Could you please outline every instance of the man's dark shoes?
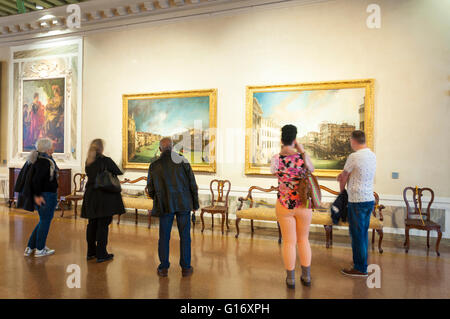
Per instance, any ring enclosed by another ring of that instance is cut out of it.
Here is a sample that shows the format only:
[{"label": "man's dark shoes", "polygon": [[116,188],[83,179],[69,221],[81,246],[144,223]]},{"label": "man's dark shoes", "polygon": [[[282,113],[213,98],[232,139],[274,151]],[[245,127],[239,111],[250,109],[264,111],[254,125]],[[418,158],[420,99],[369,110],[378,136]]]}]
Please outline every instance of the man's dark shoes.
[{"label": "man's dark shoes", "polygon": [[185,277],[191,276],[193,273],[193,267],[189,267],[191,268],[182,268],[182,276]]},{"label": "man's dark shoes", "polygon": [[163,277],[167,277],[168,275],[168,269],[166,268],[160,269],[158,266],[157,271],[158,276]]},{"label": "man's dark shoes", "polygon": [[364,273],[357,270],[353,268],[349,268],[351,269],[343,269],[342,268],[341,273],[347,276],[356,277],[366,277],[369,275],[366,273]]},{"label": "man's dark shoes", "polygon": [[96,255],[87,255],[86,259],[88,260],[88,261],[96,258]]},{"label": "man's dark shoes", "polygon": [[105,257],[101,258],[97,258],[97,263],[101,263],[107,261],[112,260],[114,256],[114,254],[107,254]]}]

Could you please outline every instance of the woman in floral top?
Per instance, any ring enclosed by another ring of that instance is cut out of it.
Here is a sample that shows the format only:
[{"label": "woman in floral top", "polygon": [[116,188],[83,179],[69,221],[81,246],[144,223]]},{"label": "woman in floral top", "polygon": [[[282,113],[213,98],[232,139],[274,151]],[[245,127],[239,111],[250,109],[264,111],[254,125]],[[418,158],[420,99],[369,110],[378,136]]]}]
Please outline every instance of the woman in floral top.
[{"label": "woman in floral top", "polygon": [[314,167],[309,157],[305,152],[303,146],[296,141],[297,129],[294,125],[285,125],[282,129],[282,134],[281,141],[283,145],[280,154],[275,155],[272,159],[271,168],[273,174],[278,177],[278,183],[279,189],[278,193],[276,207],[277,218],[280,225],[283,238],[283,245],[282,249],[283,259],[287,273],[286,283],[289,288],[295,288],[295,279],[296,245],[297,245],[302,271],[301,281],[303,285],[310,286],[311,282],[310,272],[311,258],[311,250],[308,237],[312,214],[312,210],[308,207],[308,203],[302,202],[301,197],[297,189],[300,181],[304,177],[307,169],[313,173]]}]

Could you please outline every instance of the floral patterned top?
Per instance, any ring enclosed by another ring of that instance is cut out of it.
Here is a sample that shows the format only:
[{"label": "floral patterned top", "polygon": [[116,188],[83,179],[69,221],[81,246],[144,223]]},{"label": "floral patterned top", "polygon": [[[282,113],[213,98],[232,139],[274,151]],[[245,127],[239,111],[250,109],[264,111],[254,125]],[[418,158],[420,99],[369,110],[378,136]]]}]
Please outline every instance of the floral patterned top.
[{"label": "floral patterned top", "polygon": [[297,188],[301,176],[305,174],[306,170],[304,167],[304,161],[300,152],[295,154],[286,156],[278,154],[272,158],[271,167],[271,172],[277,176],[279,189],[277,197],[280,203],[285,207],[289,209],[293,209],[302,205]]}]

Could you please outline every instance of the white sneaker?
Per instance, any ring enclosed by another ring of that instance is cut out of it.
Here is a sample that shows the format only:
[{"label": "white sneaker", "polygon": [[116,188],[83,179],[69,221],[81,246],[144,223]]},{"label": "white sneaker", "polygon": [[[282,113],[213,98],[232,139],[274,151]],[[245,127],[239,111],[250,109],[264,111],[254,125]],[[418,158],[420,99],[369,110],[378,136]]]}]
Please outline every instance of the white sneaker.
[{"label": "white sneaker", "polygon": [[28,257],[33,253],[34,249],[29,248],[31,247],[26,247],[25,251],[24,252],[24,256]]},{"label": "white sneaker", "polygon": [[36,250],[35,255],[35,257],[41,257],[51,255],[55,253],[55,250],[51,249],[50,249],[47,247],[43,248],[45,249],[40,250]]}]

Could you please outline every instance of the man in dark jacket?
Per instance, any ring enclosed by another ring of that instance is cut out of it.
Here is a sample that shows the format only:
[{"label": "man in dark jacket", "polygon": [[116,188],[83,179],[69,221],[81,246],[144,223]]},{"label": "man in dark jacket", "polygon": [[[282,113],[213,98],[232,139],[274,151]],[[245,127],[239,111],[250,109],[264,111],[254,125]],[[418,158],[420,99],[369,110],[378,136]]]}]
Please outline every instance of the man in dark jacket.
[{"label": "man in dark jacket", "polygon": [[148,191],[150,196],[154,201],[153,208],[160,216],[160,221],[158,249],[159,258],[161,263],[157,270],[158,275],[164,277],[168,276],[169,260],[169,246],[171,230],[175,214],[180,238],[180,264],[183,276],[189,276],[194,272],[191,263],[190,212],[199,209],[198,189],[192,169],[188,161],[182,156],[172,151],[173,143],[170,138],[163,138],[160,142],[160,146],[161,156],[150,165],[148,175]]}]

